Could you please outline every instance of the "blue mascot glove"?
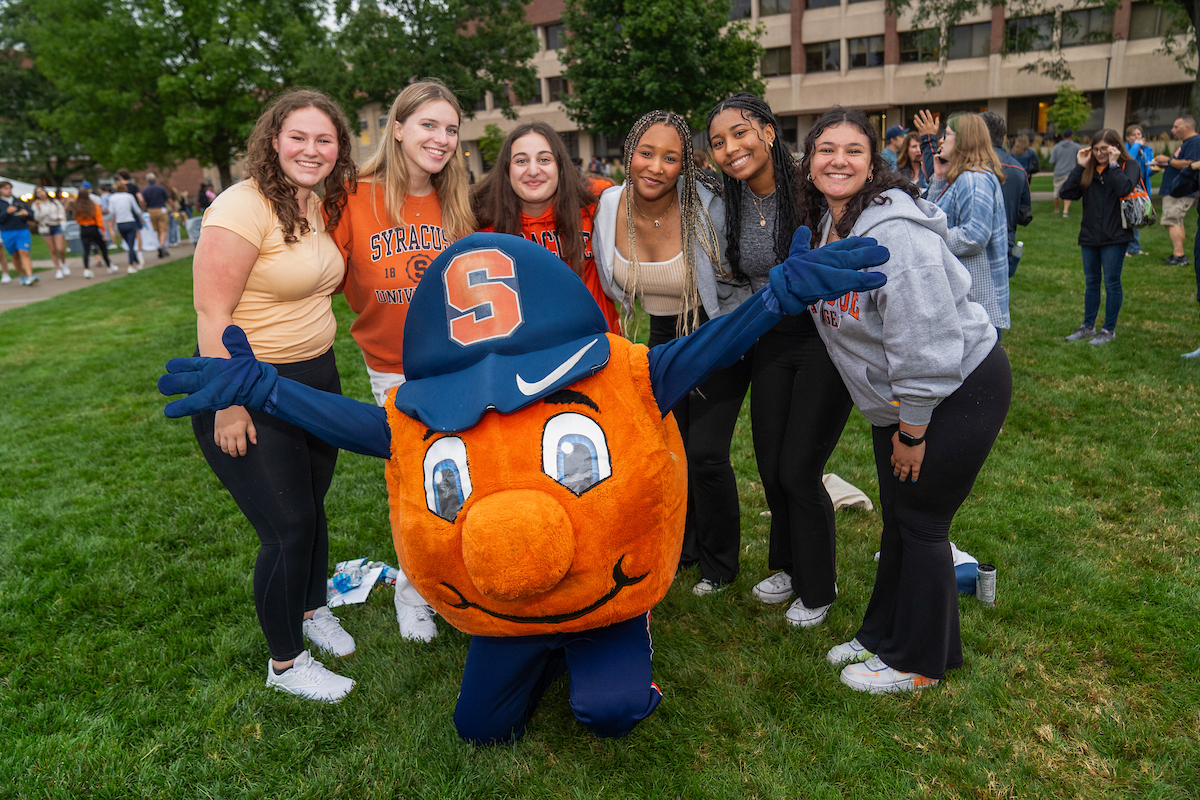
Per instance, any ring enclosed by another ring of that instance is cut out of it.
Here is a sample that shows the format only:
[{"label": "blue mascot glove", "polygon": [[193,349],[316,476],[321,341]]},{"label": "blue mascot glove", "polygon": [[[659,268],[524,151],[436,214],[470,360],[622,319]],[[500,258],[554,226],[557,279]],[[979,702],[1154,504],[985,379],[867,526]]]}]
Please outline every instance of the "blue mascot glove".
[{"label": "blue mascot glove", "polygon": [[244,331],[235,325],[229,325],[222,334],[222,342],[230,354],[230,359],[199,357],[172,359],[165,364],[169,374],[161,376],[158,382],[158,389],[163,395],[188,394],[189,397],[168,403],[163,411],[167,417],[176,418],[187,416],[206,410],[219,410],[235,405],[261,409],[276,385],[278,374],[274,367],[256,360]]},{"label": "blue mascot glove", "polygon": [[823,300],[834,300],[854,291],[865,292],[880,288],[886,283],[886,276],[879,273],[857,271],[886,263],[890,257],[888,250],[871,238],[853,237],[837,241],[815,250],[810,248],[811,230],[802,225],[794,234],[788,258],[769,272],[771,292],[784,313],[790,315],[802,314],[807,305]]}]

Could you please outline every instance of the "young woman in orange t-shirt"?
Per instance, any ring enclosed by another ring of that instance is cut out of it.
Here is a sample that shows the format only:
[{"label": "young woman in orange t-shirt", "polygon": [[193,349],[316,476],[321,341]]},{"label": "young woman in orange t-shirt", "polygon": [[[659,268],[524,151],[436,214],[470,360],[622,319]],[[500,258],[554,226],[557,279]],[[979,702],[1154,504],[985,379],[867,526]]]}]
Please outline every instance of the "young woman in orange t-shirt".
[{"label": "young woman in orange t-shirt", "polygon": [[549,249],[567,263],[586,285],[606,317],[610,332],[620,334],[620,323],[613,301],[605,295],[597,274],[592,244],[593,223],[598,199],[574,165],[560,136],[546,122],[534,121],[517,126],[505,139],[494,167],[472,191],[472,203],[481,231],[494,231],[522,236]]},{"label": "young woman in orange t-shirt", "polygon": [[[469,181],[459,145],[460,107],[452,92],[441,82],[429,80],[408,85],[393,102],[384,127],[385,137],[375,155],[359,169],[357,188],[350,187],[343,215],[331,232],[346,262],[345,297],[357,317],[350,331],[362,350],[377,404],[383,405],[388,391],[403,382],[403,331],[410,298],[426,267],[454,241],[475,231],[475,221],[468,198]],[[397,620],[403,639],[430,641],[437,633],[428,605],[401,572],[396,585]]]}]

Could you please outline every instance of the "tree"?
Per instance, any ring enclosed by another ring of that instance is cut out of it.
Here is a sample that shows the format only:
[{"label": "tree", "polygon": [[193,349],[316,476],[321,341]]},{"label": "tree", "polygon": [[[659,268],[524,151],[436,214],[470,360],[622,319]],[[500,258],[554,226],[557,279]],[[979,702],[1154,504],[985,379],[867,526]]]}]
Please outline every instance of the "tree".
[{"label": "tree", "polygon": [[538,77],[530,61],[538,49],[538,38],[525,19],[525,6],[530,0],[360,0],[353,9],[349,0],[338,0],[338,11],[343,27],[338,39],[341,51],[351,65],[357,105],[374,100],[388,106],[401,89],[417,78],[439,77],[455,94],[466,114],[472,116],[477,102],[489,91],[506,117],[516,119],[509,87],[518,98],[535,95]]},{"label": "tree", "polygon": [[61,95],[50,81],[37,70],[31,57],[25,51],[13,48],[11,43],[0,43],[0,119],[0,156],[5,162],[5,176],[54,187],[63,187],[70,175],[81,170],[89,172],[95,167],[92,159],[77,142],[65,138],[56,130],[43,124],[63,100]]},{"label": "tree", "polygon": [[479,140],[479,149],[481,157],[487,165],[494,164],[502,148],[505,137],[504,131],[497,125],[493,123],[485,126],[483,135]]},{"label": "tree", "polygon": [[1063,84],[1058,87],[1054,103],[1049,106],[1046,113],[1047,121],[1054,125],[1059,132],[1068,129],[1077,130],[1087,123],[1092,113],[1092,105],[1081,92],[1077,91],[1073,85]]},{"label": "tree", "polygon": [[328,30],[320,24],[321,0],[40,0],[25,4],[20,33],[35,54],[38,67],[54,84],[65,100],[46,122],[82,143],[96,160],[112,168],[196,157],[202,165],[216,165],[224,185],[231,183],[230,167],[266,102],[279,91],[304,84],[345,94],[344,61],[330,45]]},{"label": "tree", "polygon": [[756,73],[764,50],[757,40],[764,30],[760,27],[752,29],[746,21],[730,22],[729,0],[567,0],[562,19],[569,34],[559,55],[570,90],[562,102],[569,117],[582,128],[610,136],[624,135],[639,116],[653,109],[673,110],[687,118],[692,127],[703,128],[709,108],[729,94],[740,90],[760,94],[766,86]]},{"label": "tree", "polygon": [[[927,84],[939,84],[946,67],[946,31],[961,23],[967,17],[1002,2],[1009,20],[1024,19],[1036,23],[1027,28],[1017,25],[1006,30],[1005,55],[1035,51],[1046,53],[1021,69],[1045,75],[1061,83],[1072,80],[1071,67],[1063,52],[1062,36],[1054,37],[1052,28],[1056,25],[1060,31],[1071,33],[1078,27],[1071,9],[1065,9],[1056,0],[897,0],[887,0],[887,9],[896,15],[911,10],[914,30],[926,30],[926,45],[940,45],[941,58],[927,77]],[[1163,11],[1166,22],[1161,52],[1172,55],[1189,76],[1194,78],[1191,101],[1191,113],[1200,117],[1200,53],[1197,49],[1197,31],[1200,27],[1200,0],[1154,0]],[[1111,15],[1121,5],[1121,0],[1101,0],[1100,6]],[[1045,15],[1050,17],[1050,31],[1045,30]]]}]

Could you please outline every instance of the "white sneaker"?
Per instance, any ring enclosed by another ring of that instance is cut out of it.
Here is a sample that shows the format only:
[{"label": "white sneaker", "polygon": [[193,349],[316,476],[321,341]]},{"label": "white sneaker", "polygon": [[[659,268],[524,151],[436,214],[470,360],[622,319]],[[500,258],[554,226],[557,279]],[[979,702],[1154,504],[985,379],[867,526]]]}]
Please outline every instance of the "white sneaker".
[{"label": "white sneaker", "polygon": [[0,278],[0,284],[7,284],[12,282],[11,276],[8,272],[4,272]]},{"label": "white sneaker", "polygon": [[792,577],[785,572],[781,571],[772,575],[756,584],[752,591],[753,596],[761,602],[767,604],[781,603],[787,600],[793,593]]},{"label": "white sneaker", "polygon": [[694,585],[692,589],[693,594],[700,597],[708,596],[723,591],[729,584],[720,584],[707,579],[702,579]]},{"label": "white sneaker", "polygon": [[91,269],[83,269],[83,277],[86,279],[91,279],[95,276]]},{"label": "white sneaker", "polygon": [[827,661],[835,666],[843,666],[847,664],[862,662],[871,658],[874,654],[867,650],[855,638],[847,642],[837,645],[830,649],[826,657]]},{"label": "white sneaker", "polygon": [[114,274],[119,271],[119,267],[115,265],[110,264],[107,270],[108,274]]},{"label": "white sneaker", "polygon": [[71,272],[70,268],[64,263],[61,268],[64,276],[70,276]]},{"label": "white sneaker", "polygon": [[61,267],[56,270],[55,279],[60,280],[64,278],[64,273]]},{"label": "white sneaker", "polygon": [[872,656],[868,661],[848,665],[841,672],[840,679],[842,683],[858,691],[865,691],[871,694],[915,690],[935,685],[940,681],[914,673],[900,671],[889,666],[876,656]]},{"label": "white sneaker", "polygon": [[332,703],[340,701],[352,690],[356,681],[336,674],[325,668],[322,663],[312,658],[307,649],[295,659],[292,667],[280,674],[276,674],[270,660],[268,663],[266,685],[280,691],[311,699]]},{"label": "white sneaker", "polygon": [[828,614],[831,604],[815,608],[808,608],[798,597],[791,605],[785,614],[786,621],[793,626],[806,627],[814,627],[824,622]]},{"label": "white sneaker", "polygon": [[333,615],[327,606],[322,606],[315,611],[313,618],[304,620],[302,625],[303,633],[311,642],[319,648],[335,656],[346,656],[352,654],[355,650],[355,643],[352,637],[341,627],[339,618]]},{"label": "white sneaker", "polygon": [[429,642],[438,635],[437,627],[432,618],[434,613],[431,607],[424,605],[411,606],[397,600],[395,604],[399,629],[402,639],[413,641]]},{"label": "white sneaker", "polygon": [[132,274],[138,272],[138,267],[134,265],[129,265],[127,268],[127,274]]}]

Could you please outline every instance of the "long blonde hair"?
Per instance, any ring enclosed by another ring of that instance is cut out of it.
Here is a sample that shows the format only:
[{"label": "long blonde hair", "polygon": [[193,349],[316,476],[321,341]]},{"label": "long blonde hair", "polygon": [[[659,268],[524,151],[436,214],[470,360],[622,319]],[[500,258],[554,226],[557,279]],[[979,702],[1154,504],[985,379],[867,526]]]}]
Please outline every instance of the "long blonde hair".
[{"label": "long blonde hair", "polygon": [[[372,193],[382,184],[384,192],[384,206],[391,225],[405,225],[402,212],[410,181],[407,164],[400,143],[393,134],[397,123],[403,124],[410,116],[431,102],[444,101],[451,105],[460,121],[463,115],[457,99],[446,85],[434,78],[412,83],[400,92],[390,108],[382,133],[382,141],[377,151],[359,170],[359,178],[369,178]],[[461,148],[456,146],[453,156],[441,171],[431,176],[432,185],[441,206],[442,228],[449,242],[474,233],[476,225],[469,198],[469,182]]]},{"label": "long blonde hair", "polygon": [[991,138],[986,123],[978,114],[964,113],[950,118],[946,126],[955,133],[956,137],[949,161],[948,183],[953,184],[961,174],[967,171],[990,172],[1002,185],[1005,180],[1005,171],[991,144]]},{"label": "long blonde hair", "polygon": [[[646,114],[636,122],[626,138],[623,163],[626,176],[632,176],[632,157],[646,131],[655,124],[665,124],[675,129],[681,143],[682,185],[679,192],[681,238],[686,270],[682,312],[677,319],[676,332],[681,336],[693,332],[699,324],[699,310],[702,306],[698,290],[696,243],[704,250],[715,269],[720,263],[721,254],[714,225],[698,192],[698,184],[702,184],[714,194],[720,197],[721,188],[714,179],[697,169],[693,158],[691,129],[682,117],[670,111],[655,110]],[[635,313],[634,303],[640,288],[640,262],[637,254],[634,210],[632,206],[633,180],[628,178],[623,192],[626,218],[626,238],[630,276],[621,310],[622,329],[628,333]]]}]

